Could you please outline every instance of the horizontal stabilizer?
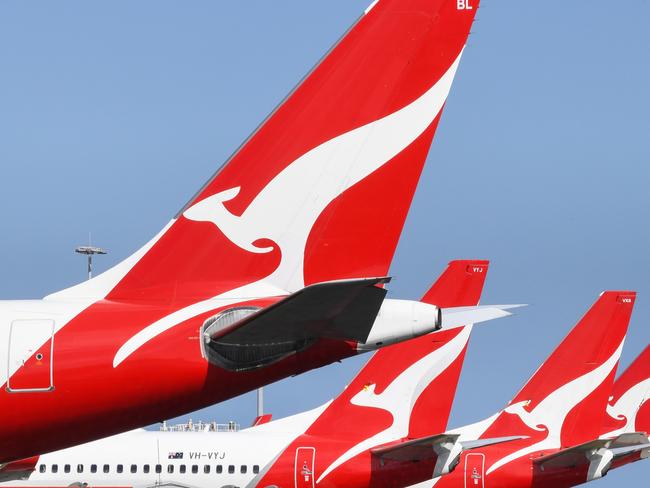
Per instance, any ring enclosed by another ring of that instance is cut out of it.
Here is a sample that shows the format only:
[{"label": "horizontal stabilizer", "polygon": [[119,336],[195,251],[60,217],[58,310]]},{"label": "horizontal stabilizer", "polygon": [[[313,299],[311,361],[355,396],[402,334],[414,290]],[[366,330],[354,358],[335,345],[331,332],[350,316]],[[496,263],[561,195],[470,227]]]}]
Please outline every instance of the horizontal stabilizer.
[{"label": "horizontal stabilizer", "polygon": [[614,461],[621,459],[632,454],[641,453],[650,449],[650,442],[645,434],[639,433],[626,433],[611,439],[598,439],[569,448],[535,459],[534,463],[540,470],[546,473],[563,470],[580,466],[588,466],[588,481],[601,478],[607,473]]},{"label": "horizontal stabilizer", "polygon": [[464,441],[458,442],[459,434],[439,434],[431,436],[409,440],[391,444],[373,449],[371,451],[373,455],[382,459],[403,462],[413,462],[437,458],[439,453],[444,446],[458,443],[461,451],[479,448],[501,443],[524,439],[527,436],[514,436],[482,439],[471,441]]},{"label": "horizontal stabilizer", "polygon": [[38,462],[39,456],[35,456],[28,458],[19,460],[3,464],[0,464],[0,482],[15,481],[28,479],[30,475],[35,469]]},{"label": "horizontal stabilizer", "polygon": [[366,340],[386,294],[386,289],[375,286],[388,282],[390,278],[368,278],[319,283],[304,288],[269,306],[221,330],[214,330],[210,335],[211,339],[221,343],[236,344],[265,344],[272,342],[324,337],[362,342]]},{"label": "horizontal stabilizer", "polygon": [[432,446],[442,445],[446,443],[456,443],[459,437],[459,434],[436,434],[436,435],[394,443],[376,448],[371,450],[372,455],[385,460],[390,460],[400,462],[409,461],[414,462],[437,457]]},{"label": "horizontal stabilizer", "polygon": [[615,448],[611,449],[612,453],[614,454],[614,458],[625,456],[629,454],[640,452],[646,450],[650,450],[650,443],[644,443],[646,444],[641,444],[623,447]]},{"label": "horizontal stabilizer", "polygon": [[441,309],[441,322],[443,330],[473,324],[509,316],[513,314],[509,310],[525,306],[524,304],[516,304],[514,305],[490,305],[462,307],[454,307]]},{"label": "horizontal stabilizer", "polygon": [[386,277],[335,281],[315,284],[302,289],[262,309],[242,308],[227,310],[218,315],[204,330],[205,351],[209,359],[228,369],[239,371],[264,366],[306,347],[315,340],[323,338],[364,342],[368,336],[386,295],[386,290],[378,286],[389,281]]},{"label": "horizontal stabilizer", "polygon": [[462,441],[461,443],[463,450],[467,450],[476,449],[502,443],[525,439],[529,436],[505,436],[503,437],[488,438],[468,441]]}]

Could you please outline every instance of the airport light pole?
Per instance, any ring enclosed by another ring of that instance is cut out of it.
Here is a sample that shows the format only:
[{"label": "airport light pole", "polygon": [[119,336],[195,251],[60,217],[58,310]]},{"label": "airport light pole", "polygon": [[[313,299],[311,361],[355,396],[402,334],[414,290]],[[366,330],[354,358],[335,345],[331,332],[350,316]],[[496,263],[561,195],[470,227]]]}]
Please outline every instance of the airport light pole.
[{"label": "airport light pole", "polygon": [[257,417],[259,418],[263,416],[264,414],[264,407],[263,402],[264,404],[263,396],[264,390],[263,392],[263,387],[261,387],[257,389]]},{"label": "airport light pole", "polygon": [[88,279],[92,279],[92,259],[94,255],[103,255],[107,254],[107,251],[101,248],[92,246],[80,246],[75,249],[75,252],[79,254],[86,255],[87,257],[87,263]]}]

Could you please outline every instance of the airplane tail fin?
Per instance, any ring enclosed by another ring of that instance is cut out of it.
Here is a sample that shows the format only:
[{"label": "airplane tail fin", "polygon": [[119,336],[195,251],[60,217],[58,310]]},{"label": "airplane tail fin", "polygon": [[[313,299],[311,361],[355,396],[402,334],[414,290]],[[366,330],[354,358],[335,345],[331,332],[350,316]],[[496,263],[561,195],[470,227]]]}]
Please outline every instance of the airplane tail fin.
[{"label": "airplane tail fin", "polygon": [[644,432],[650,435],[650,344],[644,350],[616,380],[613,387],[607,410],[608,415],[605,422],[603,432],[618,434],[633,432]]},{"label": "airplane tail fin", "polygon": [[137,253],[107,272],[83,284],[52,295],[47,298],[91,298],[156,300],[168,303],[194,303],[237,289],[238,296],[245,298],[265,293],[288,294],[311,284],[336,280],[386,275],[426,157],[473,21],[479,0],[461,3],[453,0],[381,0],[373,5],[162,231]]},{"label": "airplane tail fin", "polygon": [[[442,331],[430,337],[442,343],[457,335],[464,336],[465,344],[462,350],[443,372],[426,386],[411,410],[408,438],[418,438],[443,432],[447,424],[453,403],[464,360],[472,324],[467,324],[461,331]],[[486,260],[455,260],[450,262],[442,274],[421,298],[422,302],[433,304],[441,308],[475,306],[479,304],[490,262]]]},{"label": "airplane tail fin", "polygon": [[420,301],[435,305],[441,308],[468,306],[475,306],[479,303],[490,261],[484,260],[457,260],[449,262],[447,269],[443,273],[423,296]]},{"label": "airplane tail fin", "polygon": [[[470,325],[426,335],[378,350],[342,393],[328,407],[321,416],[309,429],[308,434],[325,434],[336,436],[339,429],[342,435],[352,430],[367,438],[389,426],[392,433],[399,431],[400,435],[414,438],[444,432],[450,412],[471,329]],[[439,278],[425,294],[423,300],[448,307],[473,306],[478,304],[488,268],[488,261],[463,260],[451,262]]]},{"label": "airplane tail fin", "polygon": [[[550,445],[573,446],[596,439],[600,434],[608,397],[609,397],[636,296],[634,291],[605,291],[583,317],[484,433],[483,437],[494,437],[512,432],[529,435],[527,443],[535,447]],[[501,465],[497,463],[491,470]]]}]

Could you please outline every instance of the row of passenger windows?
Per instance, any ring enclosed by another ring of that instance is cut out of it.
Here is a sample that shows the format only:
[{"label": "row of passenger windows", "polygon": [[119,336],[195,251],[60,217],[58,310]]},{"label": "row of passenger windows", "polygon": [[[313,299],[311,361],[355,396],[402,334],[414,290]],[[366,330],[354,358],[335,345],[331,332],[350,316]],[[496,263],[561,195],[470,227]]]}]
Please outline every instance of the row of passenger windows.
[{"label": "row of passenger windows", "polygon": [[[131,464],[129,472],[133,474],[140,472],[147,474],[151,472],[151,465],[145,464],[140,467],[135,464]],[[213,473],[218,474],[224,473],[224,467],[230,475],[236,472],[236,465],[216,465]],[[183,474],[188,472],[187,466],[183,464],[178,465],[168,464],[165,471],[170,474],[174,474],[176,466],[179,473]],[[124,473],[124,464],[118,464],[114,466],[114,473]],[[202,466],[202,473],[209,474],[212,472],[212,466],[207,464]],[[199,465],[194,464],[190,466],[190,472],[194,474],[198,474],[200,469]],[[163,469],[163,465],[157,464],[153,465],[154,473],[162,473]],[[111,473],[111,465],[105,463],[102,467],[102,473]],[[91,464],[89,468],[89,473],[98,473],[98,464]],[[248,472],[248,465],[239,465],[239,473],[244,474]],[[50,473],[58,473],[59,469],[58,464],[52,464],[50,468]],[[78,464],[76,467],[76,473],[83,473],[85,468],[84,464]],[[71,465],[66,463],[63,467],[63,473],[71,473]],[[47,465],[41,464],[39,468],[39,473],[47,473]],[[259,474],[259,465],[252,465],[252,473]]]}]

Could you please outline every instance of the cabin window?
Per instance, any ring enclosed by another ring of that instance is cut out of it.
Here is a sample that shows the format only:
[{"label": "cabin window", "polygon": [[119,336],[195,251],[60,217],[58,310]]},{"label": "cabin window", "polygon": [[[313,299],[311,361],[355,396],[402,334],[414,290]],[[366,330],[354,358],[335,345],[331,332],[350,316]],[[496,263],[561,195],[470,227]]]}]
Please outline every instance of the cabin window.
[{"label": "cabin window", "polygon": [[150,472],[150,465],[146,464],[144,465],[143,466],[143,473],[147,474],[148,473]]},{"label": "cabin window", "polygon": [[186,473],[186,466],[184,464],[179,466],[179,472],[182,474]]},{"label": "cabin window", "polygon": [[106,465],[103,465],[103,473],[109,473],[110,469],[108,464],[104,464]]},{"label": "cabin window", "polygon": [[198,472],[198,465],[192,465],[191,470],[193,474],[197,474]]},{"label": "cabin window", "polygon": [[116,468],[116,472],[119,473],[123,473],[123,466],[122,464],[118,464]]},{"label": "cabin window", "polygon": [[221,474],[223,471],[223,466],[221,465],[217,465],[216,468],[215,472],[218,474]]},{"label": "cabin window", "polygon": [[204,465],[204,472],[205,474],[209,474],[211,470],[211,469],[210,465]]},{"label": "cabin window", "polygon": [[77,473],[83,473],[84,468],[83,464],[78,464],[77,467]]},{"label": "cabin window", "polygon": [[241,465],[240,469],[240,473],[242,474],[246,474],[247,472],[247,466],[245,465]]},{"label": "cabin window", "polygon": [[90,467],[90,472],[93,473],[97,473],[97,466],[96,464],[92,464]]},{"label": "cabin window", "polygon": [[254,474],[258,474],[260,469],[259,470],[259,465],[253,465],[253,472]]},{"label": "cabin window", "polygon": [[137,473],[137,465],[133,464],[132,464],[130,468],[130,472],[133,473]]},{"label": "cabin window", "polygon": [[46,471],[46,465],[40,465],[39,468],[39,472],[41,473],[45,473]]},{"label": "cabin window", "polygon": [[228,468],[228,473],[231,474],[235,473],[235,466],[233,465],[229,465]]},{"label": "cabin window", "polygon": [[53,473],[57,473],[58,471],[58,466],[57,464],[53,464],[52,467],[51,472]]},{"label": "cabin window", "polygon": [[64,472],[66,473],[70,473],[71,470],[71,466],[69,464],[65,464],[64,467]]},{"label": "cabin window", "polygon": [[162,472],[162,465],[158,464],[155,467],[155,471],[158,475],[159,474]]}]

